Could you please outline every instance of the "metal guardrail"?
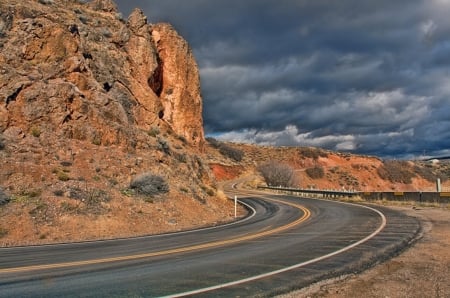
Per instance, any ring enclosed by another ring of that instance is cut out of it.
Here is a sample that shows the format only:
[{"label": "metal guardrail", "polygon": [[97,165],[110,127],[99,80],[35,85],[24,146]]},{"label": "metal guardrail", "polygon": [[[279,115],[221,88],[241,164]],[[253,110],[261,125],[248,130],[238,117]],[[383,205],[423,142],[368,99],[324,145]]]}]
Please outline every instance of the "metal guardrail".
[{"label": "metal guardrail", "polygon": [[347,191],[326,190],[306,189],[289,188],[285,187],[276,187],[270,186],[268,187],[258,186],[258,188],[263,189],[269,189],[282,191],[299,193],[312,194],[316,194],[321,195],[325,197],[351,197],[355,196],[359,194],[359,192]]},{"label": "metal guardrail", "polygon": [[296,193],[302,195],[312,195],[316,197],[330,198],[349,197],[358,196],[367,201],[378,201],[382,200],[393,201],[410,201],[434,203],[450,204],[450,192],[422,192],[418,191],[414,192],[399,192],[401,191],[393,192],[370,192],[348,191],[322,190],[312,189],[303,189],[283,187],[275,187],[271,186],[267,187],[259,186],[260,189],[270,189],[292,194]]}]

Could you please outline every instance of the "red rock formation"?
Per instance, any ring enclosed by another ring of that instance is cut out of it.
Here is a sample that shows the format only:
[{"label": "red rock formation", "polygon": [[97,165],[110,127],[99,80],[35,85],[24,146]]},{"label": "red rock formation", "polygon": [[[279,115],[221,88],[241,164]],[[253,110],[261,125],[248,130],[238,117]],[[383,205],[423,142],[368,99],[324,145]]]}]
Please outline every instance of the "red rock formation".
[{"label": "red rock formation", "polygon": [[176,33],[173,28],[165,24],[150,25],[141,10],[134,10],[126,22],[119,19],[116,5],[110,0],[96,0],[84,5],[74,1],[29,1],[7,0],[0,3],[0,104],[0,131],[8,135],[8,130],[20,130],[27,134],[33,126],[66,137],[109,144],[136,144],[135,136],[141,131],[157,126],[167,127],[193,145],[199,146],[203,145],[202,108],[198,70],[193,56],[186,41]]}]

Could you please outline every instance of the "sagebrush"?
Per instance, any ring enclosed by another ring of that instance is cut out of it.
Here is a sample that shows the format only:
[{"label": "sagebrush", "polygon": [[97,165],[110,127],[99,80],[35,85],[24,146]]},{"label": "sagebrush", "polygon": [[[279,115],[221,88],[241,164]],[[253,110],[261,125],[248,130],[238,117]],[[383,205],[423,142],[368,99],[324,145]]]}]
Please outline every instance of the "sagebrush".
[{"label": "sagebrush", "polygon": [[389,180],[390,182],[397,183],[412,184],[412,178],[416,177],[416,174],[412,171],[412,167],[408,162],[404,161],[388,160],[383,163],[378,169],[377,167],[377,172],[380,178],[384,180]]},{"label": "sagebrush", "polygon": [[8,203],[10,200],[10,199],[2,189],[0,187],[0,206],[1,206]]},{"label": "sagebrush", "polygon": [[165,193],[169,192],[169,186],[165,179],[159,175],[155,175],[151,173],[145,173],[136,177],[132,180],[130,184],[130,188],[134,190],[138,194],[149,196],[154,196]]},{"label": "sagebrush", "polygon": [[324,169],[323,167],[315,166],[316,167],[306,169],[306,173],[310,178],[315,179],[320,179],[324,177],[325,173]]},{"label": "sagebrush", "polygon": [[235,148],[232,147],[228,145],[213,138],[210,137],[205,139],[210,143],[210,145],[219,150],[220,153],[224,156],[232,159],[238,162],[242,160],[245,154],[242,150]]}]

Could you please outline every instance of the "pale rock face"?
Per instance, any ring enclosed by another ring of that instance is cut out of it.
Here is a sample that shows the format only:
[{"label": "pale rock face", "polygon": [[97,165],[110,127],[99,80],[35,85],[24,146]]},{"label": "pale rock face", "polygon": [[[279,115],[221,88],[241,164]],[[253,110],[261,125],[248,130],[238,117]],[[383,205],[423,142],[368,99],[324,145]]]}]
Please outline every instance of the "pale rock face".
[{"label": "pale rock face", "polygon": [[136,134],[156,126],[169,127],[174,133],[185,138],[190,144],[201,147],[204,141],[199,77],[197,64],[187,43],[169,24],[150,25],[142,11],[134,10],[126,23],[117,18],[117,7],[112,0],[95,0],[83,5],[76,1],[55,1],[51,4],[44,4],[34,1],[5,0],[0,2],[0,133],[19,130],[28,133],[33,126],[64,137],[82,140],[95,140],[105,145],[111,144],[136,146]]},{"label": "pale rock face", "polygon": [[172,126],[177,133],[187,138],[188,141],[202,146],[204,138],[203,130],[198,128],[203,126],[202,118],[197,116],[202,114],[202,101],[200,91],[199,71],[191,50],[186,41],[168,24],[157,24],[152,27],[152,35],[157,47],[159,56],[162,61],[162,88],[160,94],[161,101],[164,108],[164,114],[163,118]]}]

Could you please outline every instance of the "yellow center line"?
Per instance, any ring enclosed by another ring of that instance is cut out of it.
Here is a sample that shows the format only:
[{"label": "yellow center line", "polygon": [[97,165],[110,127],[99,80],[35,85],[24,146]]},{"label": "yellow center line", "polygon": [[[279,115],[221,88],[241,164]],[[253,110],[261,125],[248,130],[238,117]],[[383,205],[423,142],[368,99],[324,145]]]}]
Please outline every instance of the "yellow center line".
[{"label": "yellow center line", "polygon": [[0,269],[0,274],[33,271],[51,269],[57,269],[69,267],[74,267],[86,265],[92,265],[99,264],[122,261],[127,261],[139,259],[159,256],[171,254],[188,252],[221,246],[228,245],[251,240],[262,237],[281,232],[289,229],[307,220],[311,215],[310,211],[306,208],[300,205],[288,202],[272,199],[270,200],[298,208],[304,212],[303,216],[295,221],[283,226],[270,230],[254,234],[226,240],[212,242],[191,246],[172,249],[161,251],[125,256],[89,260],[68,262],[42,265],[35,265],[12,268]]}]

